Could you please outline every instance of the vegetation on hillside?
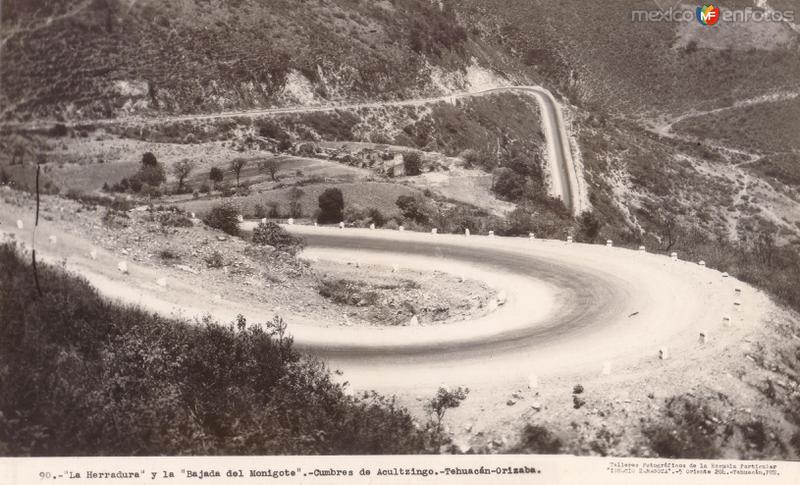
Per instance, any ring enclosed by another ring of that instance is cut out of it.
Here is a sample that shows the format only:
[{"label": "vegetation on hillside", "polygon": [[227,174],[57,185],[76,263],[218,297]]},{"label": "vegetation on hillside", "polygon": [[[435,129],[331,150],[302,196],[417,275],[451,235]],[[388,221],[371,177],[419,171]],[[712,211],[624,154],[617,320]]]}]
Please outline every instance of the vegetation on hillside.
[{"label": "vegetation on hillside", "polygon": [[[457,18],[452,1],[407,0],[365,1],[351,0],[323,0],[317,1],[273,0],[267,3],[255,0],[186,0],[174,2],[143,0],[132,3],[116,0],[7,0],[2,4],[2,63],[15,66],[0,73],[3,90],[0,104],[14,108],[3,114],[22,118],[66,115],[70,105],[70,114],[85,117],[111,117],[129,110],[186,113],[270,105],[288,101],[282,90],[300,75],[306,79],[296,86],[319,98],[404,97],[431,86],[427,75],[432,65],[455,71],[467,65],[471,54],[466,30]],[[80,76],[63,76],[71,72]]]},{"label": "vegetation on hillside", "polygon": [[10,243],[0,246],[0,389],[0,455],[106,455],[412,453],[423,451],[432,438],[416,428],[409,414],[390,399],[374,394],[349,397],[341,384],[334,383],[323,365],[294,351],[284,323],[279,318],[261,325],[239,319],[229,326],[208,320],[193,323],[159,317],[136,308],[121,306],[103,299],[87,282],[48,265],[38,266],[43,296],[37,297],[30,266]]}]

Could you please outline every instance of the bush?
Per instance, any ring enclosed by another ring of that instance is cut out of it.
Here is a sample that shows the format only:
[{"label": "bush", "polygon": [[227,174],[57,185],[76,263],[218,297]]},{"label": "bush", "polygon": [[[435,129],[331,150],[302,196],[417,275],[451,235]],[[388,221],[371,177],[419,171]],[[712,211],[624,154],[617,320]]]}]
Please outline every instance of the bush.
[{"label": "bush", "polygon": [[238,209],[233,204],[227,203],[223,203],[212,208],[203,220],[205,224],[213,228],[219,229],[230,235],[237,236],[239,233],[239,223],[238,219],[239,213]]},{"label": "bush", "polygon": [[318,291],[320,295],[331,300],[336,303],[344,305],[363,306],[371,306],[377,304],[378,300],[378,295],[375,291],[371,291],[364,282],[344,279],[331,279],[323,278],[318,283]]},{"label": "bush", "polygon": [[375,226],[380,227],[384,226],[387,221],[385,216],[381,213],[379,209],[375,208],[370,208],[367,212],[367,217],[370,222],[375,224]]},{"label": "bush", "polygon": [[367,218],[367,211],[361,206],[357,204],[351,204],[346,207],[343,213],[343,219],[345,222],[354,223],[359,222]]},{"label": "bush", "polygon": [[546,428],[537,425],[527,424],[523,430],[518,444],[510,450],[513,453],[538,454],[556,454],[560,452],[562,447],[562,443],[560,439],[556,437]]},{"label": "bush", "polygon": [[406,410],[398,407],[394,401],[374,393],[348,398],[341,385],[334,382],[323,364],[298,354],[286,334],[286,324],[278,317],[261,325],[250,325],[242,316],[227,326],[207,319],[198,323],[160,317],[131,306],[122,306],[104,299],[85,280],[43,263],[38,266],[44,298],[18,298],[19,294],[36,295],[29,262],[7,244],[0,247],[0,366],[0,448],[6,456],[117,455],[228,455],[410,453],[424,451],[425,438]]},{"label": "bush", "polygon": [[224,266],[224,262],[223,255],[219,251],[215,251],[205,257],[205,262],[209,268],[221,268]]},{"label": "bush", "polygon": [[317,221],[322,224],[335,223],[341,222],[343,219],[344,199],[341,190],[337,188],[328,188],[318,198],[320,212],[317,217]]},{"label": "bush", "polygon": [[209,178],[213,183],[217,184],[223,181],[224,177],[224,172],[220,169],[217,167],[212,167],[210,170],[209,174]]},{"label": "bush", "polygon": [[421,174],[422,166],[422,160],[421,156],[419,152],[414,151],[412,152],[407,152],[403,154],[403,161],[404,171],[405,175],[410,176],[415,176]]},{"label": "bush", "polygon": [[648,441],[650,447],[658,456],[666,458],[679,458],[708,459],[718,457],[720,453],[717,444],[716,429],[717,425],[710,419],[712,416],[708,408],[695,398],[688,396],[678,396],[667,399],[663,417],[660,421],[651,423],[644,428],[642,432]]},{"label": "bush", "polygon": [[398,197],[396,204],[401,211],[404,217],[420,224],[425,224],[429,222],[430,218],[429,212],[426,201],[418,196],[403,195]]},{"label": "bush", "polygon": [[304,245],[304,240],[291,234],[274,222],[268,222],[266,223],[259,223],[257,227],[253,230],[252,240],[254,244],[272,246],[279,250],[285,251],[294,255],[302,249]]},{"label": "bush", "polygon": [[493,175],[492,191],[496,193],[501,198],[510,201],[517,201],[522,199],[525,194],[525,188],[527,181],[526,177],[507,167],[502,167],[494,170]]},{"label": "bush", "polygon": [[157,159],[153,153],[151,152],[145,152],[142,157],[141,164],[144,166],[149,166],[153,167],[157,165],[158,164]]}]

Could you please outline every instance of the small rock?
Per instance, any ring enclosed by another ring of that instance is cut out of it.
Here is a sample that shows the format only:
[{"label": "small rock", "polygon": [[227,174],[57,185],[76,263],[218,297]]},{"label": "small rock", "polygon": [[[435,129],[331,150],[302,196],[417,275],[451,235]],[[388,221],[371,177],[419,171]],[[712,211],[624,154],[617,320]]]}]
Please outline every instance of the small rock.
[{"label": "small rock", "polygon": [[161,287],[166,287],[167,285],[167,279],[165,278],[160,278],[155,282]]},{"label": "small rock", "polygon": [[89,254],[91,259],[96,261],[98,254],[96,250],[91,250]]},{"label": "small rock", "polygon": [[408,325],[411,326],[419,326],[420,324],[418,317],[415,315],[409,320]]},{"label": "small rock", "polygon": [[119,271],[123,273],[124,274],[128,274],[129,270],[126,262],[122,261],[123,262],[119,262],[117,267]]},{"label": "small rock", "polygon": [[510,399],[506,402],[507,406],[512,406],[516,404],[517,402],[518,401],[514,399]]},{"label": "small rock", "polygon": [[21,220],[17,220],[16,224],[18,229],[24,229],[24,225],[22,221]]},{"label": "small rock", "polygon": [[227,239],[227,237],[223,236],[219,235],[221,236],[217,236],[217,240],[220,241],[226,241]]},{"label": "small rock", "polygon": [[539,402],[532,402],[530,408],[536,411],[540,411],[542,407],[541,403]]}]

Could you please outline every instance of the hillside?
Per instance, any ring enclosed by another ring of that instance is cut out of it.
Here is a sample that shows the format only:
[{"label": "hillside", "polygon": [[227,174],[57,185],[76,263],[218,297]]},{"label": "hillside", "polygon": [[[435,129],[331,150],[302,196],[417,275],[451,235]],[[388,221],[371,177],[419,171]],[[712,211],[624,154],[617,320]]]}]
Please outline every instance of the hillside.
[{"label": "hillside", "polygon": [[[696,22],[632,22],[632,12],[636,10],[658,10],[657,3],[626,0],[610,2],[501,0],[463,0],[461,9],[478,37],[509,53],[528,77],[543,79],[546,85],[557,88],[574,102],[594,111],[599,110],[638,118],[720,106],[736,100],[784,90],[796,90],[800,69],[800,34],[787,23],[720,23],[711,31]],[[755,2],[745,0],[719,1],[722,9],[753,7]],[[779,8],[790,8],[789,2]]]},{"label": "hillside", "polygon": [[11,0],[2,3],[2,64],[15,66],[1,71],[3,119],[42,117],[92,118],[112,117],[129,113],[188,113],[361,98],[382,99],[405,97],[465,86],[474,58],[487,59],[480,46],[472,42],[449,1],[439,4],[424,0],[359,1],[233,0],[124,1],[120,0]]}]

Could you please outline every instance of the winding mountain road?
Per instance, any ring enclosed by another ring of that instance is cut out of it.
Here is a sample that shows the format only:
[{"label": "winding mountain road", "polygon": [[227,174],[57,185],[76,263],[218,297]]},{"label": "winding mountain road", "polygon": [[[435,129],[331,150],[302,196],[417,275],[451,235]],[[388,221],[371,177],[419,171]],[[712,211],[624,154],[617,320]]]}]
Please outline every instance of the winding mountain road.
[{"label": "winding mountain road", "polygon": [[[579,191],[579,175],[573,159],[568,136],[560,107],[552,93],[546,89],[538,86],[507,86],[471,92],[456,93],[443,96],[393,101],[335,104],[220,112],[216,113],[151,117],[136,117],[114,118],[65,122],[65,126],[131,124],[160,124],[164,123],[244,117],[253,118],[291,114],[387,107],[420,106],[443,102],[455,102],[455,100],[504,93],[515,93],[533,96],[539,102],[542,125],[547,143],[547,158],[551,184],[551,195],[561,199],[573,215],[577,215],[586,209]],[[19,130],[30,129],[44,129],[55,124],[54,121],[19,122],[0,123],[0,128]]]}]

